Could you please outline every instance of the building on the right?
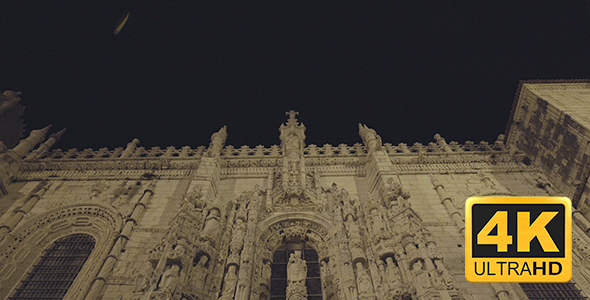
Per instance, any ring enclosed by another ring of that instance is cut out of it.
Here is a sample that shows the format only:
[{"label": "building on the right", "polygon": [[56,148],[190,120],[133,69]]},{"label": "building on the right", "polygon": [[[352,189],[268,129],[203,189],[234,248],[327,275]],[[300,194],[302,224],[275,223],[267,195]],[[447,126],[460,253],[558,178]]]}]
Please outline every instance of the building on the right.
[{"label": "building on the right", "polygon": [[[572,279],[586,295],[590,294],[590,244],[588,243],[590,234],[590,206],[588,199],[590,192],[589,180],[590,174],[590,80],[539,80],[521,81],[513,105],[506,131],[506,145],[513,151],[522,151],[525,155],[523,162],[535,166],[548,180],[538,180],[538,187],[550,190],[550,195],[563,195],[571,198],[573,209],[573,231],[572,238],[573,258]],[[573,282],[560,284],[519,284],[530,299],[550,299],[552,290],[575,289]],[[573,292],[570,299],[579,299],[580,294]]]}]

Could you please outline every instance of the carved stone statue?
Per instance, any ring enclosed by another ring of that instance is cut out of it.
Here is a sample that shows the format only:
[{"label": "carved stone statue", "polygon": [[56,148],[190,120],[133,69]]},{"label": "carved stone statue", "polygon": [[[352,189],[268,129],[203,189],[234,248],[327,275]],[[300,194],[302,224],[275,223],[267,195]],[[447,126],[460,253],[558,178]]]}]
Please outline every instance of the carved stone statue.
[{"label": "carved stone statue", "polygon": [[359,129],[359,134],[368,150],[380,150],[382,146],[382,142],[381,138],[376,132],[374,129],[369,128],[365,125],[358,123]]},{"label": "carved stone statue", "polygon": [[197,209],[201,209],[205,206],[205,202],[203,199],[203,197],[200,186],[196,186],[198,187],[193,188],[186,196],[184,199],[189,205]]},{"label": "carved stone statue", "polygon": [[388,283],[391,289],[395,289],[399,287],[401,284],[401,276],[399,270],[399,269],[394,262],[392,257],[387,257],[386,260],[386,274]]},{"label": "carved stone statue", "polygon": [[263,285],[267,286],[267,288],[270,284],[271,277],[272,271],[272,263],[268,260],[262,265],[261,278]]},{"label": "carved stone statue", "polygon": [[301,258],[301,251],[294,251],[290,256],[287,268],[287,277],[289,284],[298,283],[304,283],[306,278],[307,272],[307,268],[306,261]]},{"label": "carved stone statue", "polygon": [[227,137],[227,126],[223,126],[218,132],[214,133],[211,137],[211,142],[209,148],[207,152],[207,156],[212,157],[219,157],[222,149]]},{"label": "carved stone statue", "polygon": [[380,213],[379,212],[377,208],[371,210],[371,214],[372,222],[373,234],[378,235],[386,230],[385,223]]},{"label": "carved stone statue", "polygon": [[419,296],[425,293],[432,287],[429,275],[424,269],[424,266],[421,260],[416,260],[412,266],[412,272],[414,279],[414,286],[416,289]]},{"label": "carved stone statue", "polygon": [[242,219],[236,219],[232,235],[230,246],[231,251],[236,254],[239,254],[239,252],[242,248],[244,240],[246,227]]},{"label": "carved stone statue", "polygon": [[357,280],[358,292],[360,297],[363,298],[371,297],[372,296],[374,292],[372,282],[370,277],[363,266],[362,261],[361,263],[360,261],[356,263],[357,276]]},{"label": "carved stone statue", "polygon": [[205,221],[205,225],[202,233],[203,233],[204,236],[208,236],[212,238],[216,238],[219,235],[221,228],[220,229],[221,223],[221,218],[219,209],[215,208],[212,208],[209,212],[209,213]]},{"label": "carved stone statue", "polygon": [[452,289],[453,287],[453,281],[454,281],[452,276],[445,267],[441,259],[434,259],[433,262],[436,269],[436,272],[438,275],[442,280],[447,289]]},{"label": "carved stone statue", "polygon": [[206,280],[208,274],[208,270],[206,266],[206,265],[208,261],[208,257],[205,255],[201,255],[199,262],[195,265],[194,265],[192,270],[191,273],[190,281],[193,286],[198,289],[202,289]]},{"label": "carved stone statue", "polygon": [[145,261],[142,265],[135,279],[134,284],[134,292],[141,292],[146,291],[149,287],[149,283],[153,273],[153,267],[150,261]]},{"label": "carved stone statue", "polygon": [[236,286],[238,281],[238,277],[236,273],[236,265],[231,264],[233,265],[230,265],[225,276],[223,284],[223,290],[221,295],[219,299],[217,300],[227,300],[234,299],[234,295],[236,290]]},{"label": "carved stone statue", "polygon": [[159,289],[163,291],[166,291],[173,295],[178,283],[179,271],[179,266],[175,264],[170,267],[163,273],[162,278],[159,285]]}]

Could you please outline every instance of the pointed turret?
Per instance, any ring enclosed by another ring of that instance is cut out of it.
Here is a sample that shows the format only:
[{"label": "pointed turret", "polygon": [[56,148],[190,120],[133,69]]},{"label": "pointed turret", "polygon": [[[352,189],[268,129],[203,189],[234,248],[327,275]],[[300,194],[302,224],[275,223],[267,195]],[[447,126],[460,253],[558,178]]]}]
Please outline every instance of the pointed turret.
[{"label": "pointed turret", "polygon": [[17,156],[21,158],[34,148],[34,146],[41,142],[45,137],[48,131],[52,125],[45,126],[45,128],[31,131],[30,136],[25,139],[21,140],[17,146],[12,149],[12,150]]},{"label": "pointed turret", "polygon": [[48,139],[37,148],[28,155],[27,159],[32,159],[40,157],[40,156],[46,152],[55,144],[60,140],[62,135],[64,134],[67,129],[65,128],[60,131],[51,135]]}]

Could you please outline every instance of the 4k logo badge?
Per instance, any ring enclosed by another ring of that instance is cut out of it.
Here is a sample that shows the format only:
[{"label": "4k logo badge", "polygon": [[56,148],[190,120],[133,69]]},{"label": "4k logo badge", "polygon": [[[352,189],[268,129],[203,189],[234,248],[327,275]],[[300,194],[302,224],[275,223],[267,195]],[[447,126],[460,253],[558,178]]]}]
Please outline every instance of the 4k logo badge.
[{"label": "4k logo badge", "polygon": [[572,240],[571,201],[565,197],[473,197],[466,200],[465,226],[466,261],[465,272],[467,280],[473,282],[566,282],[571,279],[572,267]]}]

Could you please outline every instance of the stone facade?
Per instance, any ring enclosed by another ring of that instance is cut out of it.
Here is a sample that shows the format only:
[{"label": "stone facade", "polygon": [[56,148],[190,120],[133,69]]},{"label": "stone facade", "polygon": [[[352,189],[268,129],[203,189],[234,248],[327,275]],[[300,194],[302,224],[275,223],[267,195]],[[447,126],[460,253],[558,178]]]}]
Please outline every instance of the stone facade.
[{"label": "stone facade", "polygon": [[447,142],[438,133],[429,145],[384,144],[375,130],[359,123],[360,143],[353,145],[306,145],[305,126],[297,120],[297,112],[289,111],[286,123],[280,126],[280,145],[254,148],[226,146],[227,128],[213,134],[209,147],[159,148],[143,149],[135,139],[122,149],[49,150],[63,132],[46,137],[50,127],[31,132],[29,137],[0,155],[0,300],[12,296],[46,249],[58,239],[77,233],[89,234],[97,244],[63,299],[190,299],[270,299],[273,289],[275,251],[282,246],[293,247],[286,269],[286,299],[307,299],[306,272],[303,244],[317,252],[322,299],[528,299],[519,284],[467,282],[464,275],[464,201],[471,196],[499,195],[528,196],[566,195],[574,199],[574,263],[573,280],[584,295],[590,295],[590,243],[587,200],[588,170],[586,165],[590,124],[578,106],[569,114],[569,103],[590,109],[590,85],[586,82],[523,83],[519,89],[507,133],[493,143]]}]

